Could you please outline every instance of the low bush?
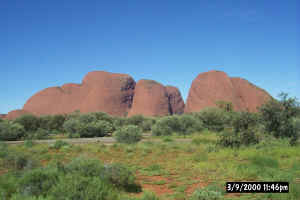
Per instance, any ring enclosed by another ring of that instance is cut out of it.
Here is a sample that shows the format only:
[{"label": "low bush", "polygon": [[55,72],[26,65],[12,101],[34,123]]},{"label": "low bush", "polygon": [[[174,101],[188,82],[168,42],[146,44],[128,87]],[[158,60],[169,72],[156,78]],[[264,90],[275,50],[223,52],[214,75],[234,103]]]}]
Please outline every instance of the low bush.
[{"label": "low bush", "polygon": [[249,129],[239,132],[235,132],[231,130],[225,130],[221,133],[219,137],[218,144],[224,147],[238,148],[242,145],[243,145],[247,146],[252,144],[256,144],[259,142],[259,138],[257,134],[253,131]]},{"label": "low bush", "polygon": [[51,196],[55,197],[56,200],[74,199],[83,200],[114,200],[118,198],[116,193],[110,185],[100,179],[96,177],[86,177],[75,174],[69,174],[60,177],[58,182],[53,187],[51,191]]},{"label": "low bush", "polygon": [[4,158],[4,167],[5,167],[11,170],[16,171],[20,170],[27,169],[27,170],[35,168],[39,166],[39,162],[36,160],[31,156],[22,152],[20,152],[10,151]]},{"label": "low bush", "polygon": [[191,200],[219,200],[224,199],[222,194],[220,192],[204,189],[197,189],[192,195],[190,199]]},{"label": "low bush", "polygon": [[231,124],[232,116],[233,115],[231,112],[227,112],[221,109],[217,108],[207,108],[205,109],[204,109],[200,112],[193,114],[194,115],[201,120],[202,120],[204,127],[212,131],[216,131],[219,132],[223,130]]},{"label": "low bush", "polygon": [[78,120],[78,119],[71,118],[67,120],[66,120],[63,125],[63,128],[65,132],[73,134],[77,133],[77,132],[80,128],[80,124]]},{"label": "low bush", "polygon": [[[107,135],[113,131],[113,125],[109,122],[103,120],[97,121],[96,122],[96,117],[92,115],[83,115],[78,119],[71,119],[67,120],[64,124],[64,129],[67,133],[71,135],[78,134],[82,137],[102,137]],[[90,120],[93,119],[95,120]]]},{"label": "low bush", "polygon": [[158,120],[152,128],[152,134],[156,136],[165,135],[170,135],[174,132],[178,130],[180,130],[179,120],[177,116],[166,116],[159,119]]},{"label": "low bush", "polygon": [[74,159],[69,163],[64,166],[64,171],[67,173],[77,174],[88,177],[100,176],[104,170],[104,166],[103,165],[99,160],[87,159],[80,157],[75,159]]},{"label": "low bush", "polygon": [[12,141],[21,139],[25,135],[25,131],[24,127],[20,124],[11,122],[12,121],[5,121],[0,123],[0,140],[7,141]]},{"label": "low bush", "polygon": [[285,137],[294,138],[292,137],[297,137],[296,130],[294,129],[293,122],[293,118],[297,116],[299,111],[299,103],[296,98],[292,98],[288,97],[288,95],[284,93],[282,93],[278,95],[280,99],[279,101],[274,99],[269,100],[268,102],[261,106],[259,110],[262,118],[262,122],[263,122],[265,126],[266,132],[276,137],[276,138]]},{"label": "low bush", "polygon": [[31,139],[47,139],[50,133],[51,132],[45,129],[39,128],[34,132],[27,132],[25,136],[25,138],[30,140]]},{"label": "low bush", "polygon": [[24,142],[24,146],[27,148],[32,148],[34,146],[34,142],[31,140],[25,140]]},{"label": "low bush", "polygon": [[124,143],[131,144],[139,142],[142,138],[142,131],[138,126],[132,125],[128,125],[121,128],[116,131],[115,131],[114,135],[117,141],[121,143]]},{"label": "low bush", "polygon": [[66,117],[65,115],[61,115],[57,114],[59,115],[48,115],[40,117],[40,128],[50,131],[51,129],[51,131],[55,130],[61,132],[59,131],[63,131],[63,125],[66,119]]},{"label": "low bush", "polygon": [[247,112],[239,112],[237,113],[236,113],[233,119],[232,124],[235,132],[238,132],[248,130],[250,128],[252,128],[258,125],[259,118],[258,115],[259,114]]},{"label": "low bush", "polygon": [[142,115],[134,115],[132,116],[127,118],[126,120],[126,124],[129,125],[134,125],[140,127],[141,127],[142,123],[145,121],[145,117]]},{"label": "low bush", "polygon": [[53,148],[58,150],[62,148],[63,146],[67,146],[70,145],[70,144],[64,141],[60,140],[56,140],[55,143],[50,146],[50,148]]},{"label": "low bush", "polygon": [[117,163],[113,163],[115,164],[109,164],[104,166],[104,170],[102,173],[102,177],[105,181],[106,180],[118,188],[122,188],[128,191],[132,191],[133,190],[137,193],[139,189],[140,191],[140,186],[135,184],[135,177],[131,170],[130,170],[125,166],[121,164]]},{"label": "low bush", "polygon": [[96,121],[98,122],[93,122],[85,124],[80,124],[79,128],[77,131],[78,134],[79,132],[80,137],[102,137],[106,135],[107,135],[112,132],[113,128],[111,124],[109,122],[105,121]]},{"label": "low bush", "polygon": [[202,121],[198,120],[195,116],[185,114],[178,117],[178,121],[179,125],[177,130],[172,130],[179,134],[186,135],[199,131],[203,130],[203,125]]},{"label": "low bush", "polygon": [[39,168],[28,171],[24,174],[20,179],[18,186],[18,193],[24,196],[34,196],[45,195],[49,194],[49,192],[52,186],[55,185],[58,179],[59,175],[57,170],[52,168]]},{"label": "low bush", "polygon": [[23,115],[15,119],[14,122],[15,122],[23,126],[26,132],[35,132],[39,127],[40,129],[40,125],[41,121],[40,118],[37,117],[33,115],[29,114],[24,114],[26,115]]},{"label": "low bush", "polygon": [[9,151],[8,149],[8,145],[5,143],[1,141],[0,142],[0,158],[3,158],[7,156]]},{"label": "low bush", "polygon": [[290,140],[290,145],[294,146],[298,144],[299,143],[298,139],[300,138],[300,118],[294,118],[292,122],[292,126],[293,126],[294,133]]}]

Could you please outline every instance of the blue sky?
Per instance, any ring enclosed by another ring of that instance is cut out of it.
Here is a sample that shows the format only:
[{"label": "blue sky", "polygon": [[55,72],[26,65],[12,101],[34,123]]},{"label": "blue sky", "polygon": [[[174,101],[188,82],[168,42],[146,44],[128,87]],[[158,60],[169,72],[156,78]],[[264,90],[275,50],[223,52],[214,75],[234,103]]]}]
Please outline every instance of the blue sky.
[{"label": "blue sky", "polygon": [[0,113],[6,113],[11,110],[22,108],[27,99],[37,92],[45,88],[71,82],[80,83],[85,74],[90,71],[99,70],[129,74],[137,81],[144,78],[153,79],[167,85],[173,85],[178,86],[185,100],[193,79],[200,73],[213,69],[225,71],[229,76],[237,76],[242,77],[263,88],[276,97],[279,92],[283,91],[300,99],[300,0],[294,0],[206,0],[191,0],[187,1],[179,0],[122,0],[118,1],[84,0],[53,0],[49,1],[31,0],[1,0],[0,5],[0,67],[1,71],[0,88]]}]

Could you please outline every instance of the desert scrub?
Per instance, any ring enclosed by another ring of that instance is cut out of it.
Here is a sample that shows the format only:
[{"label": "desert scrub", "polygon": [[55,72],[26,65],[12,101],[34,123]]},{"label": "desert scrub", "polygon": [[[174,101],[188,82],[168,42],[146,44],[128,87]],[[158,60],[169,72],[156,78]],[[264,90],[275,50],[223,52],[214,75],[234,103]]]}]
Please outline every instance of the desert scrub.
[{"label": "desert scrub", "polygon": [[61,140],[57,140],[54,144],[50,145],[50,148],[53,148],[58,150],[62,148],[64,146],[69,146],[70,144],[66,142]]},{"label": "desert scrub", "polygon": [[139,142],[142,138],[142,131],[138,126],[132,125],[127,125],[129,126],[125,126],[117,130],[114,134],[115,138],[116,138],[117,142],[122,143],[132,144],[135,143]]},{"label": "desert scrub", "polygon": [[26,133],[24,128],[23,125],[16,123],[14,123],[10,121],[2,121],[4,122],[0,122],[0,142],[1,140],[5,141],[9,141],[18,140],[25,136],[25,132]]}]

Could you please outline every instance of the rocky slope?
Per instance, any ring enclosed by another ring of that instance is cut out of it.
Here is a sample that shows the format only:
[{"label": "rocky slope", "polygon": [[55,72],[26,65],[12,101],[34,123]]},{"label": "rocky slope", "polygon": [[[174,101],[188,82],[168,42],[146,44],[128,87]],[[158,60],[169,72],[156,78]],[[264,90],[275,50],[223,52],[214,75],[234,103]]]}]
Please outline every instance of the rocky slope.
[{"label": "rocky slope", "polygon": [[246,80],[239,78],[231,78],[225,72],[217,71],[211,71],[200,74],[193,80],[185,106],[179,90],[173,86],[165,86],[155,81],[142,79],[136,83],[132,77],[126,74],[111,73],[102,71],[94,71],[88,73],[84,78],[81,84],[75,84],[73,83],[65,84],[60,87],[53,87],[47,88],[35,94],[27,101],[22,109],[9,112],[5,118],[9,119],[13,119],[23,114],[31,113],[35,115],[61,114],[73,112],[77,110],[83,113],[94,112],[105,112],[111,115],[118,116],[132,116],[138,114],[149,116],[158,116],[196,112],[207,107],[215,107],[217,101],[224,100],[222,101],[232,102],[235,110],[247,110],[253,112],[257,111],[257,107],[266,102],[271,96],[265,91],[257,87]]},{"label": "rocky slope", "polygon": [[241,111],[249,111],[253,112],[257,111],[257,107],[261,105],[271,98],[271,97],[268,93],[245,80],[240,78],[230,78],[225,72],[217,71],[208,71],[210,72],[201,73],[193,80],[188,96],[185,109],[186,113],[199,111],[204,108],[209,107],[216,107],[216,101],[223,101],[232,102],[234,110]]}]

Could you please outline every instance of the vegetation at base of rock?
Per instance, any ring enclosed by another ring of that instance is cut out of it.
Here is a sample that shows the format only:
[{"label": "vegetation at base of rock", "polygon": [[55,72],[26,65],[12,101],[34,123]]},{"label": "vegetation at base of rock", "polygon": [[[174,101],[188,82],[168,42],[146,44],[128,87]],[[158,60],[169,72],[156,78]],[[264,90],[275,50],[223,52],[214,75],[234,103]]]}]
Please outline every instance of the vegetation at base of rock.
[{"label": "vegetation at base of rock", "polygon": [[131,144],[139,142],[142,138],[142,131],[138,126],[132,125],[127,125],[117,130],[114,134],[115,137],[118,142],[123,143]]},{"label": "vegetation at base of rock", "polygon": [[295,119],[299,114],[299,103],[296,98],[291,98],[285,93],[279,94],[280,100],[278,101],[273,99],[268,102],[261,107],[260,110],[262,121],[264,125],[266,132],[278,138],[286,137],[291,138],[291,143],[295,143],[293,141],[297,140],[299,136],[299,133],[297,129],[297,125],[293,123]]}]

